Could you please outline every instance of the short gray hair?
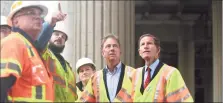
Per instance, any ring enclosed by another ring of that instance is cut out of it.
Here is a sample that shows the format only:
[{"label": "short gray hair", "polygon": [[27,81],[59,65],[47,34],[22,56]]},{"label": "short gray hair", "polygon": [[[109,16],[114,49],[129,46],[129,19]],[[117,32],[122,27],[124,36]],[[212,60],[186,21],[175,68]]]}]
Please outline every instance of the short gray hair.
[{"label": "short gray hair", "polygon": [[120,41],[117,35],[116,35],[109,33],[110,34],[106,36],[102,39],[101,46],[101,50],[102,50],[105,42],[108,38],[112,38],[112,39],[116,40],[119,45],[119,48],[121,46],[120,43]]}]

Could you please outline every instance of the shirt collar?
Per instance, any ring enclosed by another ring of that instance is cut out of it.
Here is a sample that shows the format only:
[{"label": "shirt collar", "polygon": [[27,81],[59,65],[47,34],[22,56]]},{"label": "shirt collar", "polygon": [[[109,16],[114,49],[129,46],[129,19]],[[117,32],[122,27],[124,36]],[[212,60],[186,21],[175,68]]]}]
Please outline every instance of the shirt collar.
[{"label": "shirt collar", "polygon": [[121,69],[121,63],[122,65],[121,60],[118,65],[115,67],[113,72],[110,72],[107,66],[107,64],[105,68],[107,72],[114,73],[117,71],[120,71]]},{"label": "shirt collar", "polygon": [[[155,70],[158,65],[160,61],[159,59],[156,59],[155,62],[152,63],[149,67],[151,70],[151,71],[155,71]],[[145,68],[147,68],[149,66],[145,65]],[[146,71],[147,69],[144,70]]]},{"label": "shirt collar", "polygon": [[33,44],[35,44],[34,40],[24,31],[21,29],[17,27],[12,27],[12,31],[14,32],[18,32],[22,35],[29,41]]}]

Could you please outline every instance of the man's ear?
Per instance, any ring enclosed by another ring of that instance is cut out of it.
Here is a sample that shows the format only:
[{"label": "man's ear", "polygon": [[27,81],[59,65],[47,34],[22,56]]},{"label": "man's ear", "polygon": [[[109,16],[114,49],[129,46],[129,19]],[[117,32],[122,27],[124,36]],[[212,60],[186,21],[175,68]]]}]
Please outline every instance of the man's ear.
[{"label": "man's ear", "polygon": [[159,54],[161,50],[161,49],[159,46],[158,51]]},{"label": "man's ear", "polygon": [[14,27],[18,27],[18,20],[19,19],[15,18],[12,20],[12,24]]},{"label": "man's ear", "polygon": [[156,57],[154,58],[159,58],[161,49],[159,46]]}]

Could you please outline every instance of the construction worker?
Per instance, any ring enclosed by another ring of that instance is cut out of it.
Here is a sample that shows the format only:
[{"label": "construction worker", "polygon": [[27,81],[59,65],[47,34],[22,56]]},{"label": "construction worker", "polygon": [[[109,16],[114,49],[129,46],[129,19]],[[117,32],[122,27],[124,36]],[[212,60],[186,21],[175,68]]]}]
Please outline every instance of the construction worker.
[{"label": "construction worker", "polygon": [[[39,52],[40,51],[44,61],[47,66],[51,68],[50,71],[53,76],[54,80],[55,102],[74,102],[77,98],[76,89],[75,76],[72,71],[72,69],[67,61],[63,58],[61,54],[65,46],[65,42],[66,42],[68,38],[66,29],[64,27],[64,22],[58,22],[54,28],[54,30],[48,26],[46,27],[47,29],[41,32],[45,32],[40,34],[36,42]],[[58,11],[59,15],[55,16],[59,18],[56,19],[53,19],[51,20],[58,21],[57,19],[60,21],[65,19],[67,14],[64,14],[61,9],[60,3],[58,3]],[[49,44],[48,42],[46,41],[49,41]],[[50,42],[49,40],[50,38]]]},{"label": "construction worker", "polygon": [[134,74],[133,79],[133,90],[132,95],[134,102],[193,102],[192,96],[191,96],[187,87],[179,71],[175,68],[164,63],[159,60],[160,50],[160,42],[158,38],[150,34],[145,34],[140,37],[138,42],[139,46],[139,50],[138,50],[140,55],[145,61],[145,66],[138,68]]},{"label": "construction worker", "polygon": [[102,55],[104,58],[106,63],[106,67],[103,69],[96,72],[89,81],[85,89],[80,97],[78,101],[83,102],[132,102],[131,93],[132,86],[131,83],[132,72],[133,73],[135,69],[122,63],[120,60],[121,51],[120,48],[120,43],[118,37],[114,35],[109,35],[103,38],[101,47],[102,51]]},{"label": "construction worker", "polygon": [[1,39],[2,39],[7,36],[11,33],[11,28],[7,23],[7,18],[5,16],[1,16],[1,24],[0,28],[1,32],[0,30],[1,34]]},{"label": "construction worker", "polygon": [[46,15],[48,11],[48,9],[38,1],[16,1],[11,5],[11,10],[8,16],[8,25],[12,27],[12,33],[1,41],[1,73],[0,77],[1,85],[1,102],[42,102],[53,102],[54,98],[53,83],[53,79],[48,68],[44,64],[34,44],[34,40],[35,41],[42,28],[42,17]]},{"label": "construction worker", "polygon": [[76,70],[79,76],[80,81],[76,83],[77,89],[78,87],[77,92],[78,96],[80,96],[87,84],[92,75],[96,72],[96,68],[95,70],[96,67],[92,60],[88,58],[82,58],[78,60],[76,64]]},{"label": "construction worker", "polygon": [[62,21],[57,23],[54,29],[54,31],[51,38],[49,42],[48,48],[44,51],[42,56],[44,60],[49,67],[51,67],[50,71],[53,76],[54,80],[54,84],[55,90],[54,88],[55,94],[55,102],[72,102],[76,101],[77,97],[76,88],[76,81],[75,76],[72,71],[72,69],[68,62],[65,60],[61,54],[64,49],[65,45],[65,41],[66,42],[68,38],[67,34],[68,34],[64,27],[63,23]]}]

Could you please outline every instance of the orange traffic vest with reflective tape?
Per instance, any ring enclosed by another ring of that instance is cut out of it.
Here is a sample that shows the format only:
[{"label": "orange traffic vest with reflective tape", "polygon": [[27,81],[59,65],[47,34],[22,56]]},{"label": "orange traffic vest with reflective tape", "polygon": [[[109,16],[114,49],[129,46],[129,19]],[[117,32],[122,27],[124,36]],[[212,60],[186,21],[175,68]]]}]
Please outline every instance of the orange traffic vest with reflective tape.
[{"label": "orange traffic vest with reflective tape", "polygon": [[45,61],[46,65],[49,66],[51,74],[53,75],[54,83],[55,98],[55,102],[73,102],[77,100],[76,83],[75,73],[72,72],[72,69],[66,61],[66,71],[67,69],[66,73],[63,67],[60,63],[56,56],[47,48],[43,55],[42,56]]},{"label": "orange traffic vest with reflective tape", "polygon": [[9,75],[13,75],[17,78],[14,84],[10,89],[8,93],[8,100],[14,102],[20,102],[18,101],[25,102],[53,102],[54,98],[53,85],[53,79],[49,72],[49,71],[45,66],[40,57],[36,49],[25,37],[18,33],[13,32],[12,34],[2,40],[1,43],[1,73],[0,77],[8,77]]},{"label": "orange traffic vest with reflective tape", "polygon": [[[103,70],[100,70],[95,73],[89,81],[84,91],[83,91],[81,96],[79,97],[78,102],[109,102],[109,99],[108,99],[106,90],[105,85],[103,78]],[[132,84],[131,77],[132,79],[132,74],[135,69],[131,67],[127,66],[125,66],[124,76],[123,79],[121,88],[117,94],[115,98],[112,102],[132,102],[131,94]],[[122,69],[124,69],[123,67]]]},{"label": "orange traffic vest with reflective tape", "polygon": [[145,89],[142,95],[141,91],[140,93],[140,88],[142,83],[142,79],[143,67],[137,69],[133,75],[133,88],[132,93],[133,101],[136,102],[193,102],[193,99],[188,89],[185,84],[183,79],[179,71],[175,68],[167,65],[168,64],[163,64],[157,74],[154,78]]}]

